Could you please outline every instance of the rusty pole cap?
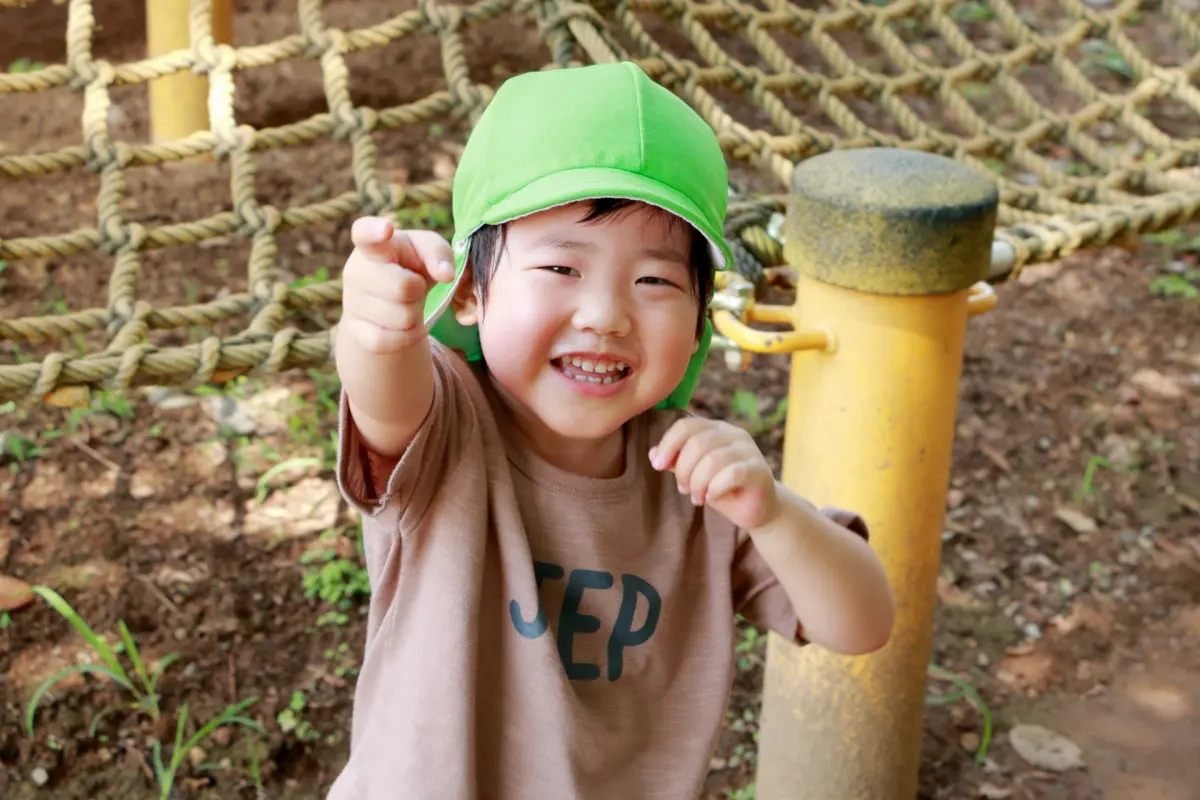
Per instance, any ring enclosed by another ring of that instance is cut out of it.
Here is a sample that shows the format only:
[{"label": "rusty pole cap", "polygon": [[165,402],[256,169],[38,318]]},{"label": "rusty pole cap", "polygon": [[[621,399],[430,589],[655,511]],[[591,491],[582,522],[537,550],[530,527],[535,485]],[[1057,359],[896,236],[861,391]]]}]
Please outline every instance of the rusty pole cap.
[{"label": "rusty pole cap", "polygon": [[801,162],[793,170],[784,231],[786,260],[802,274],[818,281],[869,293],[891,295],[937,294],[964,290],[987,277],[999,201],[998,183],[985,173],[944,156],[894,148],[863,148],[830,151]]}]

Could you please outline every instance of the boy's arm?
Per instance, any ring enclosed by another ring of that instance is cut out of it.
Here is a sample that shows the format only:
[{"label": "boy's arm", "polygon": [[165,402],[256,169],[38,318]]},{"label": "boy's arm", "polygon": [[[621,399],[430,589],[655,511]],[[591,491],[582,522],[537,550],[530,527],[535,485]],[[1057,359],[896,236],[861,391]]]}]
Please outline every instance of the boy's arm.
[{"label": "boy's arm", "polygon": [[801,626],[804,639],[840,653],[861,654],[882,648],[890,637],[894,614],[894,601],[883,566],[864,538],[776,481],[760,450],[746,431],[723,421],[689,417],[673,424],[649,454],[655,469],[674,471],[681,493],[690,494],[695,505],[707,505],[748,534],[758,555],[782,587]]},{"label": "boy's arm", "polygon": [[863,537],[842,525],[782,484],[776,482],[779,512],[773,521],[748,531],[755,548],[777,579],[790,601],[803,629],[804,639],[836,652],[850,654],[868,653],[882,648],[889,639],[894,617],[894,604],[891,589],[880,560]]},{"label": "boy's arm", "polygon": [[335,360],[352,418],[365,445],[380,456],[397,457],[403,453],[429,412],[433,396],[434,367],[424,326],[424,301],[432,281],[453,279],[452,254],[448,243],[435,232],[396,232],[390,220],[364,217],[354,222],[351,234],[355,247],[343,271],[343,311],[335,343]]}]

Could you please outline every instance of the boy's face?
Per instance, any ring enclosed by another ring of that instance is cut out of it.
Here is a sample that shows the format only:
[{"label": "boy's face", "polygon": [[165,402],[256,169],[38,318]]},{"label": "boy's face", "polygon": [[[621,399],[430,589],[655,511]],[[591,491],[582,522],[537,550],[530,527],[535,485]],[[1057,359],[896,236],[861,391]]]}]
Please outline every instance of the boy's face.
[{"label": "boy's face", "polygon": [[546,445],[558,440],[600,439],[613,433],[631,418],[655,406],[678,385],[697,346],[698,299],[694,296],[689,234],[685,224],[669,224],[664,213],[642,204],[596,221],[581,222],[589,207],[574,203],[523,218],[508,225],[505,245],[488,286],[486,306],[478,309],[476,317],[484,358],[495,382],[523,421],[534,425],[531,433]]}]

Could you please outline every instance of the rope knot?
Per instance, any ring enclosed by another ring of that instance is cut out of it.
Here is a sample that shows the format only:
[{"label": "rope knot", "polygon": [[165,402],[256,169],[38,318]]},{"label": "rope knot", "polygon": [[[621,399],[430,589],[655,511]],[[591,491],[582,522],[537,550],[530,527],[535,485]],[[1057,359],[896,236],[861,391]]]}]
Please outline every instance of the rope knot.
[{"label": "rope knot", "polygon": [[334,115],[334,128],[332,134],[335,139],[342,139],[349,138],[351,134],[360,131],[368,133],[374,130],[378,123],[378,114],[373,108],[365,107],[358,107],[349,109],[341,108]]},{"label": "rope knot", "polygon": [[84,53],[70,60],[68,64],[72,74],[68,84],[72,90],[79,91],[96,80],[99,73],[99,63],[91,57],[90,53]]},{"label": "rope knot", "polygon": [[103,238],[98,248],[103,255],[111,255],[124,251],[136,252],[140,249],[146,239],[147,233],[145,227],[137,223],[124,224],[121,220],[119,214],[112,214],[102,218],[100,224],[100,232]]},{"label": "rope knot", "polygon": [[202,74],[213,72],[226,72],[231,71],[236,67],[237,61],[236,51],[232,46],[225,44],[217,44],[211,35],[206,35],[197,41],[193,46],[193,50],[196,60],[193,66],[193,73]]},{"label": "rope knot", "polygon": [[605,28],[605,21],[598,11],[590,5],[578,2],[557,3],[554,12],[539,22],[539,33],[544,37],[557,29],[566,28],[571,21],[578,19],[588,22],[600,29]]},{"label": "rope knot", "polygon": [[461,20],[461,12],[458,7],[440,5],[434,0],[419,0],[418,7],[436,31],[441,32],[453,31],[457,28]]},{"label": "rope knot", "polygon": [[215,158],[220,159],[227,158],[234,152],[242,150],[248,151],[253,149],[253,143],[256,133],[255,129],[249,125],[244,124],[232,129],[224,126],[215,127],[214,134],[216,141],[214,145],[213,154]]},{"label": "rope knot", "polygon": [[261,204],[252,197],[235,204],[235,213],[239,222],[239,233],[249,236],[255,235],[261,232],[272,234],[277,230],[282,220],[282,215],[275,207]]}]

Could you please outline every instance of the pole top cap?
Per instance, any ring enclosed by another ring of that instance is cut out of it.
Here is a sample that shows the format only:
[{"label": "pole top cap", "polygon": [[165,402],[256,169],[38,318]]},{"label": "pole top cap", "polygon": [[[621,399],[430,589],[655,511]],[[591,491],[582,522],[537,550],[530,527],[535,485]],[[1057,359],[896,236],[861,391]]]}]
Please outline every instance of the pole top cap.
[{"label": "pole top cap", "polygon": [[888,295],[937,294],[964,290],[987,276],[999,201],[998,183],[986,173],[946,157],[920,151],[891,148],[864,148],[829,151],[801,162],[793,169],[785,229],[785,257],[806,277],[855,290]]}]

